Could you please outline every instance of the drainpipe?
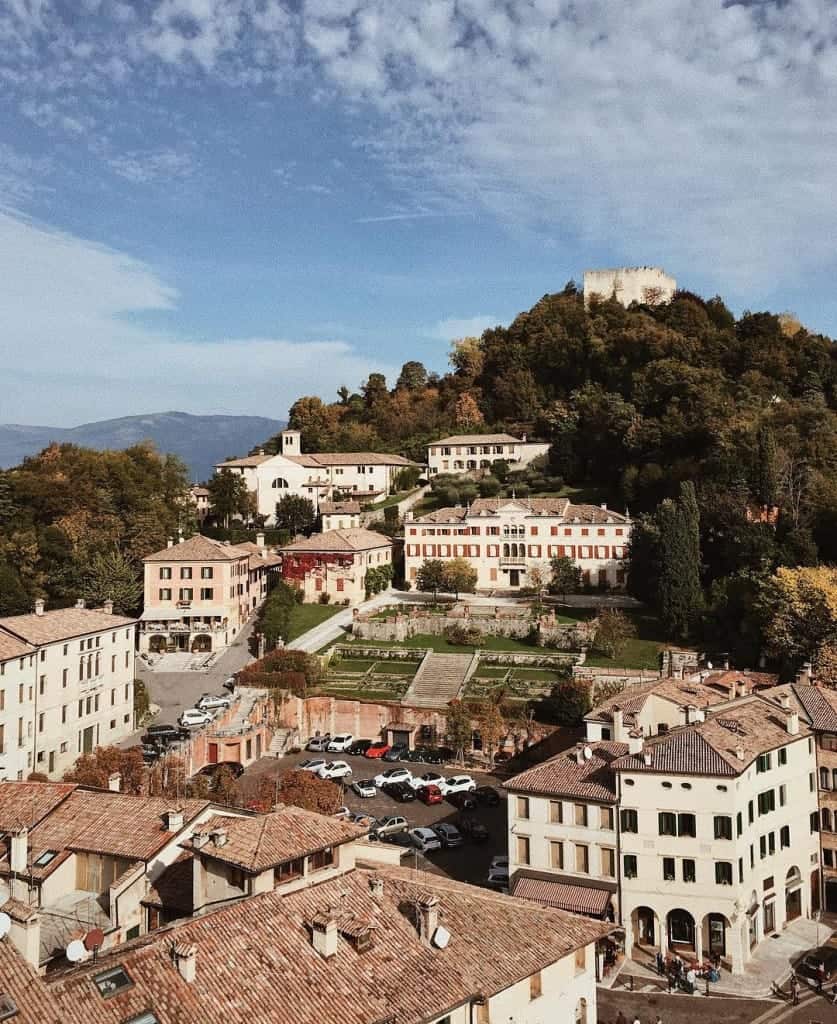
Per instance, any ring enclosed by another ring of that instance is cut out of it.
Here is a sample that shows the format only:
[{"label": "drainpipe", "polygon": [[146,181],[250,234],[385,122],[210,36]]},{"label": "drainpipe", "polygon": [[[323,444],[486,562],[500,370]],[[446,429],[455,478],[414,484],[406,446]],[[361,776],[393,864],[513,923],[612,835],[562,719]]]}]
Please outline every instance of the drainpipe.
[{"label": "drainpipe", "polygon": [[[622,865],[621,842],[621,776],[617,771],[616,776],[616,801],[615,818],[616,840],[617,880],[618,922],[625,931],[624,920],[622,886]],[[628,954],[627,948],[625,954],[626,958]],[[598,957],[597,959],[597,971],[598,969]]]}]

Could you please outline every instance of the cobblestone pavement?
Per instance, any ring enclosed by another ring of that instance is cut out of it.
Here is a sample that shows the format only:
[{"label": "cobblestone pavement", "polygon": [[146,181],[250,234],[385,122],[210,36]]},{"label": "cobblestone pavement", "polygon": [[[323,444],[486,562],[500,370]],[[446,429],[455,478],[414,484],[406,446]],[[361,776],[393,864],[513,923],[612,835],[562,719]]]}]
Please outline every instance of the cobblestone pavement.
[{"label": "cobblestone pavement", "polygon": [[837,1024],[837,1006],[832,1006],[822,997],[811,991],[801,993],[800,1005],[795,1007],[784,1001],[660,994],[656,995],[604,990],[600,989],[597,994],[598,1010],[598,1024],[614,1024],[621,1009],[629,1024],[638,1016],[641,1024],[654,1024],[658,1014],[663,1024],[762,1024]]}]

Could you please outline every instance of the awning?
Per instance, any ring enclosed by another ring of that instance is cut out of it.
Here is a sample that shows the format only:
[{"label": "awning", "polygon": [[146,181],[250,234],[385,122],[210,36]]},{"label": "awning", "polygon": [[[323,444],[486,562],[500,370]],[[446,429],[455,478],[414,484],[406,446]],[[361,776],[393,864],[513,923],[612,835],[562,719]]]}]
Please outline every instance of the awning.
[{"label": "awning", "polygon": [[229,613],[226,608],[219,606],[196,606],[188,608],[176,609],[144,610],[139,619],[146,621],[157,621],[180,620],[201,617],[208,617],[227,618]]},{"label": "awning", "polygon": [[548,881],[537,878],[518,876],[513,885],[512,896],[533,901],[553,908],[603,919],[613,894],[607,890],[559,882]]}]

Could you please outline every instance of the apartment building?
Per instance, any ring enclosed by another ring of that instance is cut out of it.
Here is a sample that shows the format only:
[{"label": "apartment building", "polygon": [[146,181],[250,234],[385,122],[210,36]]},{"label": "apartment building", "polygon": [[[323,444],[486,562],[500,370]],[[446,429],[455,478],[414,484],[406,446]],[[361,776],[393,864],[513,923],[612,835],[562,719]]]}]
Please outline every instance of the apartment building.
[{"label": "apartment building", "polygon": [[336,492],[344,496],[350,495],[357,500],[373,501],[387,496],[395,490],[395,479],[400,470],[416,464],[401,456],[369,452],[303,454],[301,450],[301,432],[294,430],[282,431],[280,452],[273,456],[263,452],[244,458],[225,461],[216,465],[216,472],[230,472],[241,476],[250,492],[256,496],[257,513],[269,524],[274,523],[276,504],[286,495],[291,494],[306,498],[318,509],[322,501],[332,499]]},{"label": "apartment building", "polygon": [[114,614],[110,601],[101,609],[87,609],[80,600],[74,608],[46,610],[43,601],[37,601],[32,614],[0,618],[0,735],[3,752],[0,765],[6,779],[24,779],[32,770],[59,778],[81,754],[101,745],[116,743],[133,731],[133,696],[136,620]]},{"label": "apartment building", "polygon": [[198,535],[146,556],[144,560],[144,606],[140,623],[139,648],[141,652],[183,651],[209,653],[223,649],[232,643],[252,612],[266,596],[270,571],[278,570],[281,559],[265,548],[262,534],[257,541],[234,545]]},{"label": "apartment building", "polygon": [[343,529],[335,529],[303,539],[282,547],[282,576],[285,581],[303,591],[304,601],[317,601],[326,593],[333,601],[354,604],[364,600],[366,591],[366,575],[369,570],[392,564],[393,541],[388,536],[359,527]]},{"label": "apartment building", "polygon": [[474,434],[450,436],[427,444],[427,462],[429,474],[462,474],[482,470],[489,471],[494,463],[502,461],[517,469],[523,468],[535,458],[548,452],[550,445],[546,443],[527,441],[526,434],[519,438],[507,434]]},{"label": "apartment building", "polygon": [[[626,949],[669,950],[697,958],[718,954],[734,974],[742,972],[756,945],[797,917],[810,916],[819,909],[820,869],[815,747],[813,734],[787,700],[780,703],[758,692],[696,706],[692,694],[684,693],[677,720],[657,723],[657,735],[644,736],[641,727],[628,729],[621,706],[611,706],[610,740],[600,741],[602,723],[596,714],[589,727],[587,747],[559,757],[506,784],[514,796],[509,805],[510,869],[514,894],[545,901],[555,892],[543,881],[576,884],[578,875],[603,895],[588,900],[591,913],[604,905],[604,894],[614,887],[612,850],[616,852],[614,906],[625,932]],[[601,785],[600,799],[593,803],[588,787],[569,805],[567,778],[576,786]],[[642,708],[654,707],[646,691]],[[601,817],[604,805],[615,813]],[[601,825],[613,821],[613,833]]]},{"label": "apartment building", "polygon": [[631,527],[630,518],[601,506],[573,505],[565,498],[497,498],[476,500],[470,507],[447,507],[417,518],[410,511],[405,514],[405,573],[408,582],[414,582],[422,562],[427,559],[467,558],[478,572],[477,589],[516,589],[531,585],[530,571],[536,567],[549,579],[551,559],[564,556],[572,558],[581,570],[586,584],[602,587],[623,587],[626,576],[625,562]]},{"label": "apartment building", "polygon": [[322,533],[335,529],[344,529],[359,528],[361,524],[361,507],[359,502],[350,500],[337,502],[321,502],[319,510],[321,517]]}]

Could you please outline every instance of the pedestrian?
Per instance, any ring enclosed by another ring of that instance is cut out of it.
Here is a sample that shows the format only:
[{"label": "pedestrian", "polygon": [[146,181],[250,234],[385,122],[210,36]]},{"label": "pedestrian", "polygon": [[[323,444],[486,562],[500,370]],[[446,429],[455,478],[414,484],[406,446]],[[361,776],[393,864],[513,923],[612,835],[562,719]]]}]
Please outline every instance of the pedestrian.
[{"label": "pedestrian", "polygon": [[795,1006],[799,1004],[799,985],[795,973],[791,973],[790,986],[792,1000],[792,1004]]},{"label": "pedestrian", "polygon": [[687,991],[691,994],[695,991],[696,977],[694,969],[690,967],[686,974],[686,979]]},{"label": "pedestrian", "polygon": [[634,1019],[632,1023],[633,1024],[641,1024],[641,1022],[639,1017],[637,1014]]},{"label": "pedestrian", "polygon": [[662,975],[664,971],[664,960],[661,952],[658,950],[656,953],[656,967],[658,975]]},{"label": "pedestrian", "polygon": [[816,981],[818,994],[822,994],[823,990],[823,986],[825,979],[825,969],[824,965],[821,961],[817,967],[817,976]]},{"label": "pedestrian", "polygon": [[658,1013],[655,1018],[655,1024],[663,1024],[662,1019]]},{"label": "pedestrian", "polygon": [[831,1004],[837,1004],[837,983],[832,988],[832,993]]},{"label": "pedestrian", "polygon": [[620,1009],[617,1015],[616,1019],[615,1024],[628,1024],[627,1020],[622,1010]]}]

